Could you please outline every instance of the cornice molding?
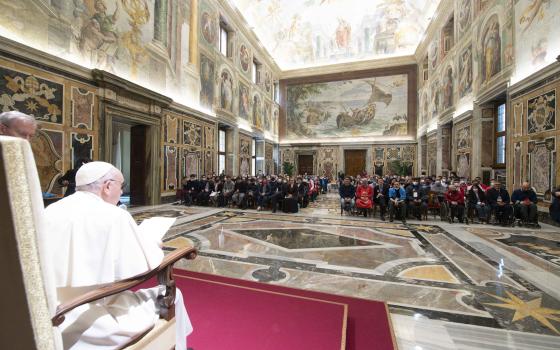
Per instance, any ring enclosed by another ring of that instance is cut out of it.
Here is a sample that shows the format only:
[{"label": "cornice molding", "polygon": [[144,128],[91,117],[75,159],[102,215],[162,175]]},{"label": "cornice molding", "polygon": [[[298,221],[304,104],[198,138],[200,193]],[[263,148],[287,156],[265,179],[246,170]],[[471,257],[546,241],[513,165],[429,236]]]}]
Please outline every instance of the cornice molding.
[{"label": "cornice molding", "polygon": [[560,75],[560,61],[557,61],[539,70],[519,81],[509,86],[508,91],[508,96],[513,96],[517,95],[521,93],[525,90],[528,90],[537,85],[543,82],[554,78]]},{"label": "cornice molding", "polygon": [[31,65],[77,80],[91,82],[91,70],[87,68],[63,59],[59,57],[31,47],[13,40],[0,36],[0,55],[9,58],[16,59],[20,63]]},{"label": "cornice molding", "polygon": [[97,83],[99,87],[106,88],[111,88],[116,87],[124,90],[130,93],[144,97],[157,103],[165,107],[169,106],[173,101],[171,98],[148,89],[116,75],[103,70],[93,69],[91,72],[92,79]]},{"label": "cornice molding", "polygon": [[321,66],[282,71],[279,77],[281,79],[289,79],[309,76],[329,74],[372,69],[394,67],[413,64],[417,64],[415,57],[411,55],[404,56],[370,60],[354,62],[350,62]]}]

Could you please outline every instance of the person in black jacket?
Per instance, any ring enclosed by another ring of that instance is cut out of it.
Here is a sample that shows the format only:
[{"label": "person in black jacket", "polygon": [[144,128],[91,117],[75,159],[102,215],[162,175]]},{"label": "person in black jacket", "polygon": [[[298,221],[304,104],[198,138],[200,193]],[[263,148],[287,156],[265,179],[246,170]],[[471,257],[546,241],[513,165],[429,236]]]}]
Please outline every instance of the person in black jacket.
[{"label": "person in black jacket", "polygon": [[91,162],[92,160],[88,158],[81,158],[76,161],[75,167],[73,169],[69,170],[61,177],[57,181],[59,185],[67,187],[65,192],[64,197],[66,197],[74,193],[75,193],[75,177],[78,170],[82,165]]},{"label": "person in black jacket", "polygon": [[[285,196],[285,194],[287,190],[287,185],[288,184],[283,181],[283,177],[279,176],[275,187],[271,186],[271,192],[272,192],[270,200],[271,200],[272,209],[272,213],[275,213],[277,209],[279,204],[281,205]],[[272,180],[271,183],[272,185]]]},{"label": "person in black jacket", "polygon": [[478,218],[480,221],[484,221],[488,222],[488,218],[490,209],[487,202],[485,193],[482,189],[477,181],[474,181],[471,186],[467,193],[467,202],[469,208],[475,208],[477,213]]},{"label": "person in black jacket", "polygon": [[263,207],[266,206],[270,198],[272,192],[272,188],[270,184],[270,182],[268,182],[262,177],[261,177],[257,186],[258,193],[257,202],[258,208],[257,206],[257,211],[261,211]]},{"label": "person in black jacket", "polygon": [[215,189],[215,185],[214,180],[210,177],[207,178],[203,177],[202,182],[201,190],[198,196],[197,201],[199,205],[208,205],[209,203],[209,199],[211,194]]},{"label": "person in black jacket", "polygon": [[196,180],[196,176],[195,174],[191,174],[189,179],[183,186],[183,193],[185,205],[189,206],[192,205],[197,198],[200,191],[200,184],[198,180]]},{"label": "person in black jacket", "polygon": [[341,208],[341,214],[343,209],[351,210],[355,205],[355,193],[356,189],[351,183],[350,177],[345,177],[343,183],[339,187],[340,202]]},{"label": "person in black jacket", "polygon": [[502,187],[500,182],[496,180],[492,188],[488,189],[486,193],[486,198],[491,209],[495,214],[496,219],[496,223],[506,224],[506,220],[511,216],[513,211],[511,205],[510,197],[508,191]]},{"label": "person in black jacket", "polygon": [[257,184],[255,180],[252,176],[249,180],[247,187],[246,200],[247,203],[251,203],[251,206],[255,205],[258,201],[258,197],[259,193]]},{"label": "person in black jacket", "polygon": [[515,190],[512,194],[511,199],[514,205],[516,217],[520,218],[523,224],[533,226],[538,226],[537,197],[536,193],[530,186],[529,182],[523,182],[521,188]]},{"label": "person in black jacket", "polygon": [[298,202],[302,208],[306,208],[307,207],[309,202],[308,193],[308,184],[304,182],[301,176],[298,176],[296,183],[298,190],[297,194]]},{"label": "person in black jacket", "polygon": [[380,207],[380,214],[381,220],[385,221],[385,217],[387,206],[387,201],[389,189],[389,185],[384,182],[383,178],[378,178],[377,184],[374,188],[373,196],[373,200],[376,206]]},{"label": "person in black jacket", "polygon": [[246,181],[240,177],[238,177],[235,183],[234,188],[234,192],[232,196],[232,203],[243,209],[245,209],[245,196],[247,191],[247,187],[248,185]]}]

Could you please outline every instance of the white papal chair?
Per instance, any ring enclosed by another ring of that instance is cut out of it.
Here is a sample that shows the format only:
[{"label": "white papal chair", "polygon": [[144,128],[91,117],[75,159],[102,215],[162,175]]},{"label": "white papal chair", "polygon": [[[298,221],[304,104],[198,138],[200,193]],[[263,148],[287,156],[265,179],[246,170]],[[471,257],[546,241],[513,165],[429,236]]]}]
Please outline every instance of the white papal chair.
[{"label": "white papal chair", "polygon": [[166,295],[159,300],[163,312],[154,327],[130,340],[124,347],[131,350],[173,349],[175,340],[175,321],[174,316],[175,283],[172,278],[172,265],[181,258],[194,259],[197,253],[194,248],[178,249],[167,255],[159,267],[145,273],[90,292],[63,305],[56,305],[56,290],[48,265],[42,262],[43,239],[49,239],[43,229],[43,220],[44,210],[38,174],[32,152],[29,143],[22,139],[4,136],[0,136],[0,229],[2,242],[0,246],[0,278],[4,279],[1,299],[0,326],[0,349],[27,349],[54,350],[63,349],[61,337],[57,328],[64,320],[64,314],[81,305],[130,289],[156,276],[160,285],[166,285]]}]

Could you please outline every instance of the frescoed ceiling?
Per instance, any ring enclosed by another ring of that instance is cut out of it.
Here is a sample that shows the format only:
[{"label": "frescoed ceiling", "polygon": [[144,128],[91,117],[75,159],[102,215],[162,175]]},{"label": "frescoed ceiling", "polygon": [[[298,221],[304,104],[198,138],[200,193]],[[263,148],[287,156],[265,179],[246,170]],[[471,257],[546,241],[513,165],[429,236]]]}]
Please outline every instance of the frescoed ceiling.
[{"label": "frescoed ceiling", "polygon": [[413,54],[421,39],[440,1],[436,0],[229,0],[236,6],[257,36],[282,70],[287,70],[346,62],[394,57]]}]

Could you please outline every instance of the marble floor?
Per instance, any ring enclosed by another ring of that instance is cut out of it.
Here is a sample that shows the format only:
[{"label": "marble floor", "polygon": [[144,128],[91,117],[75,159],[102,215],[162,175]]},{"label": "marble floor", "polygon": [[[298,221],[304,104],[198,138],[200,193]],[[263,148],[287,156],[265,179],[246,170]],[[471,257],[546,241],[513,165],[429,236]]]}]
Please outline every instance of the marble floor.
[{"label": "marble floor", "polygon": [[341,216],[336,194],[325,195],[298,214],[291,214],[166,205],[133,209],[131,213],[139,221],[152,216],[176,217],[177,221],[164,238],[164,245],[168,250],[187,245],[199,247],[199,257],[194,261],[180,263],[178,267],[195,271],[387,302],[400,349],[560,349],[560,229],[545,224],[539,231],[516,228],[500,228],[491,226],[450,224],[439,221],[410,221],[406,224],[383,222],[377,219]]}]

